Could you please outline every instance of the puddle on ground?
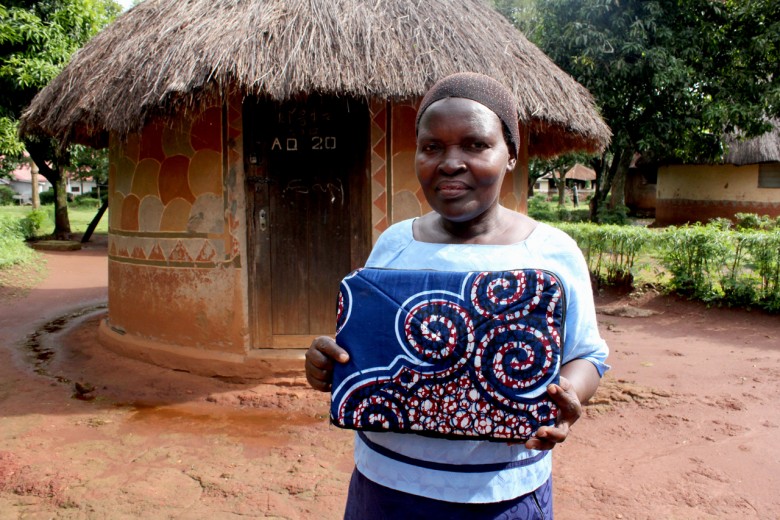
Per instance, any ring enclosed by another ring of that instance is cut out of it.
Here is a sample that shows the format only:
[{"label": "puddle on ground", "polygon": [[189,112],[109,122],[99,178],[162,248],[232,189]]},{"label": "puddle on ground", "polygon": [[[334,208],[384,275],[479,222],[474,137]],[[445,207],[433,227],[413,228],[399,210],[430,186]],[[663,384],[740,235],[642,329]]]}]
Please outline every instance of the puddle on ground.
[{"label": "puddle on ground", "polygon": [[[54,362],[61,353],[58,336],[69,329],[76,323],[106,309],[106,304],[87,308],[49,321],[27,336],[21,345],[26,359],[35,373],[75,388],[72,398],[88,401],[93,401],[129,411],[126,427],[132,432],[144,435],[182,434],[196,436],[223,436],[255,443],[261,446],[270,445],[292,429],[327,423],[327,417],[319,414],[285,408],[254,408],[225,406],[198,400],[181,402],[127,401],[110,404],[105,399],[99,400],[95,396],[102,397],[100,393],[95,394],[91,385],[56,374]],[[144,385],[140,379],[138,384]]]},{"label": "puddle on ground", "polygon": [[50,337],[60,332],[69,325],[72,321],[97,311],[101,311],[107,308],[106,303],[82,309],[78,311],[55,319],[48,322],[29,335],[23,343],[23,347],[26,352],[26,358],[30,363],[34,372],[40,375],[52,378],[61,383],[70,384],[70,380],[61,376],[56,376],[48,372],[48,367],[56,353],[56,342],[50,341]]},{"label": "puddle on ground", "polygon": [[142,427],[145,432],[154,432],[177,433],[193,435],[224,435],[235,438],[250,439],[259,439],[280,434],[292,428],[320,424],[327,420],[321,416],[302,413],[295,413],[283,410],[232,409],[205,403],[185,403],[173,405],[153,405],[141,403],[135,403],[129,407],[135,411],[127,422],[132,430],[133,426]]}]

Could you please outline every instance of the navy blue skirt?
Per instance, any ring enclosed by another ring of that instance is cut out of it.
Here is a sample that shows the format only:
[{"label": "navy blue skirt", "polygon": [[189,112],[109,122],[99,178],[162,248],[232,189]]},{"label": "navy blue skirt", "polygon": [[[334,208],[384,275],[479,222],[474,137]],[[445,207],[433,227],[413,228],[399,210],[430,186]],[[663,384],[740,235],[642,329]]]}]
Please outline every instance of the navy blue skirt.
[{"label": "navy blue skirt", "polygon": [[371,481],[355,469],[352,473],[344,520],[432,520],[549,520],[553,519],[551,478],[536,490],[518,498],[501,502],[481,504],[471,503],[455,503],[431,499],[391,489]]}]

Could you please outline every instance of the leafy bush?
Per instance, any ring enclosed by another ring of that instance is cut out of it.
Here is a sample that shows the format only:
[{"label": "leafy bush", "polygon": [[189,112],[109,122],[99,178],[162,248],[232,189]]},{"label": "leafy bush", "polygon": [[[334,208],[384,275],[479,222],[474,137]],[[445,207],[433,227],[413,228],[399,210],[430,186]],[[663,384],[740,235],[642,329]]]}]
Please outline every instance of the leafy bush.
[{"label": "leafy bush", "polygon": [[11,188],[7,186],[3,185],[4,186],[0,186],[0,205],[8,205],[14,203],[15,199],[16,192]]},{"label": "leafy bush", "polygon": [[26,216],[19,220],[20,229],[25,239],[34,238],[42,228],[48,219],[46,211],[38,209],[34,209]]},{"label": "leafy bush", "polygon": [[[723,222],[716,222],[705,226],[699,225],[667,228],[660,236],[662,260],[672,277],[669,287],[673,290],[709,302],[747,308],[758,307],[771,312],[780,312],[780,228],[769,231],[750,229],[723,230]],[[757,222],[752,219],[745,219],[752,225]]]},{"label": "leafy bush", "polygon": [[102,202],[97,199],[97,193],[93,196],[90,192],[89,193],[76,196],[71,204],[76,207],[93,208],[98,208]]},{"label": "leafy bush", "polygon": [[558,221],[558,218],[555,205],[545,199],[545,196],[541,194],[536,194],[528,200],[528,215],[532,218],[541,221],[550,222],[554,222]]},{"label": "leafy bush", "polygon": [[670,287],[674,291],[706,301],[715,301],[718,296],[713,281],[718,278],[717,272],[722,266],[727,265],[729,246],[725,233],[713,226],[705,226],[698,224],[667,228],[663,234],[660,243],[662,262],[672,276]]},{"label": "leafy bush", "polygon": [[528,215],[536,220],[547,222],[585,222],[589,221],[589,209],[587,205],[576,208],[560,207],[557,203],[556,197],[548,201],[544,194],[537,194],[528,200]]},{"label": "leafy bush", "polygon": [[[770,312],[780,312],[780,227],[769,230],[751,229],[730,229],[731,223],[726,219],[718,219],[707,225],[696,224],[651,231],[645,227],[565,223],[554,224],[574,238],[583,251],[593,278],[599,283],[631,286],[636,276],[646,265],[659,261],[665,271],[654,273],[654,279],[669,276],[662,282],[668,290],[713,304],[747,308],[757,307]],[[637,262],[641,255],[643,262]]]},{"label": "leafy bush", "polygon": [[32,259],[35,255],[34,251],[25,244],[25,238],[21,223],[21,219],[6,215],[0,215],[0,268],[3,268]]},{"label": "leafy bush", "polygon": [[745,230],[770,230],[778,227],[779,220],[773,219],[767,215],[760,216],[760,215],[753,213],[735,213],[735,225],[736,229]]},{"label": "leafy bush", "polygon": [[768,232],[751,232],[743,233],[742,241],[748,253],[745,264],[752,265],[753,277],[756,281],[755,288],[755,293],[758,297],[758,304],[765,309],[774,312],[780,311],[780,227]]},{"label": "leafy bush", "polygon": [[54,204],[56,198],[53,187],[49,189],[40,193],[39,198],[41,205],[47,205]]},{"label": "leafy bush", "polygon": [[726,231],[732,228],[733,224],[731,220],[727,218],[720,217],[716,217],[709,220],[707,224],[711,226],[722,231]]},{"label": "leafy bush", "polygon": [[597,212],[598,221],[603,224],[611,225],[627,225],[631,222],[628,216],[629,208],[625,206],[618,206],[614,208],[609,208],[606,206],[601,206]]},{"label": "leafy bush", "polygon": [[600,283],[628,287],[633,285],[637,258],[640,253],[654,244],[654,233],[646,228],[636,226],[600,225],[590,224],[558,224],[557,226],[574,238],[582,250],[592,276]]}]

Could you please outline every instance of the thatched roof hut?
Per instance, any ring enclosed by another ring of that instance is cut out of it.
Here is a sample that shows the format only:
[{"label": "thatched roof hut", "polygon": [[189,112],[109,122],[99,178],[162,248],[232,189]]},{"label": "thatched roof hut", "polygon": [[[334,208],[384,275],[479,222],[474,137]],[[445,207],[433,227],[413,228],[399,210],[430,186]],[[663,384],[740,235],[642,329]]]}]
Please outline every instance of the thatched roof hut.
[{"label": "thatched roof hut", "polygon": [[772,120],[773,129],[759,136],[749,139],[740,138],[738,135],[730,135],[725,137],[724,141],[727,151],[722,162],[729,164],[740,165],[774,162],[780,162],[780,120]]},{"label": "thatched roof hut", "polygon": [[564,177],[566,179],[570,179],[584,181],[592,181],[596,180],[596,172],[592,169],[585,166],[577,162],[572,168],[567,171]]},{"label": "thatched roof hut", "polygon": [[517,95],[521,120],[531,130],[530,155],[551,155],[574,149],[593,151],[605,147],[611,133],[595,109],[590,94],[557,66],[498,13],[479,0],[227,0],[147,0],[125,13],[78,52],[62,73],[33,101],[23,118],[21,131],[28,134],[49,134],[61,140],[105,147],[109,131],[124,135],[139,130],[152,114],[198,103],[204,90],[239,89],[243,95],[264,94],[281,101],[303,91],[362,97],[408,98],[422,95],[438,78],[462,70],[486,73],[510,86]]},{"label": "thatched roof hut", "polygon": [[737,213],[752,213],[780,218],[780,199],[777,192],[780,187],[780,120],[771,120],[774,129],[757,137],[744,139],[738,133],[724,136],[723,143],[726,148],[726,155],[718,163],[698,164],[669,164],[658,167],[655,209],[656,224],[661,226],[691,222],[705,222],[714,218],[725,218],[736,220]]},{"label": "thatched roof hut", "polygon": [[510,86],[517,96],[522,134],[517,170],[505,178],[500,200],[505,206],[522,210],[526,199],[528,156],[550,155],[571,150],[601,150],[611,137],[587,93],[482,0],[147,0],[121,16],[79,51],[56,79],[36,97],[22,119],[21,132],[54,136],[62,141],[109,147],[109,314],[99,331],[106,346],[158,363],[211,374],[261,376],[268,365],[301,368],[300,357],[313,336],[335,331],[335,299],[340,278],[364,262],[374,240],[391,224],[429,210],[414,173],[415,117],[421,95],[438,79],[456,71],[483,71]]}]

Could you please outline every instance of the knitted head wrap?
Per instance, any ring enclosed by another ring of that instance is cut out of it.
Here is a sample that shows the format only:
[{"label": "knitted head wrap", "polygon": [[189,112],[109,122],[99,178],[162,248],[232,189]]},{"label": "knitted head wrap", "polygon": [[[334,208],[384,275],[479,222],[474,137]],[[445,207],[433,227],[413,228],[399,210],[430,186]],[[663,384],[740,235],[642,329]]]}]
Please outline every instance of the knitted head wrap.
[{"label": "knitted head wrap", "polygon": [[416,132],[423,113],[435,102],[445,98],[466,98],[480,103],[495,113],[501,121],[507,143],[516,158],[518,154],[520,141],[518,122],[519,117],[515,98],[505,86],[487,75],[469,72],[453,74],[442,79],[432,86],[425,95],[417,112],[416,125]]}]

